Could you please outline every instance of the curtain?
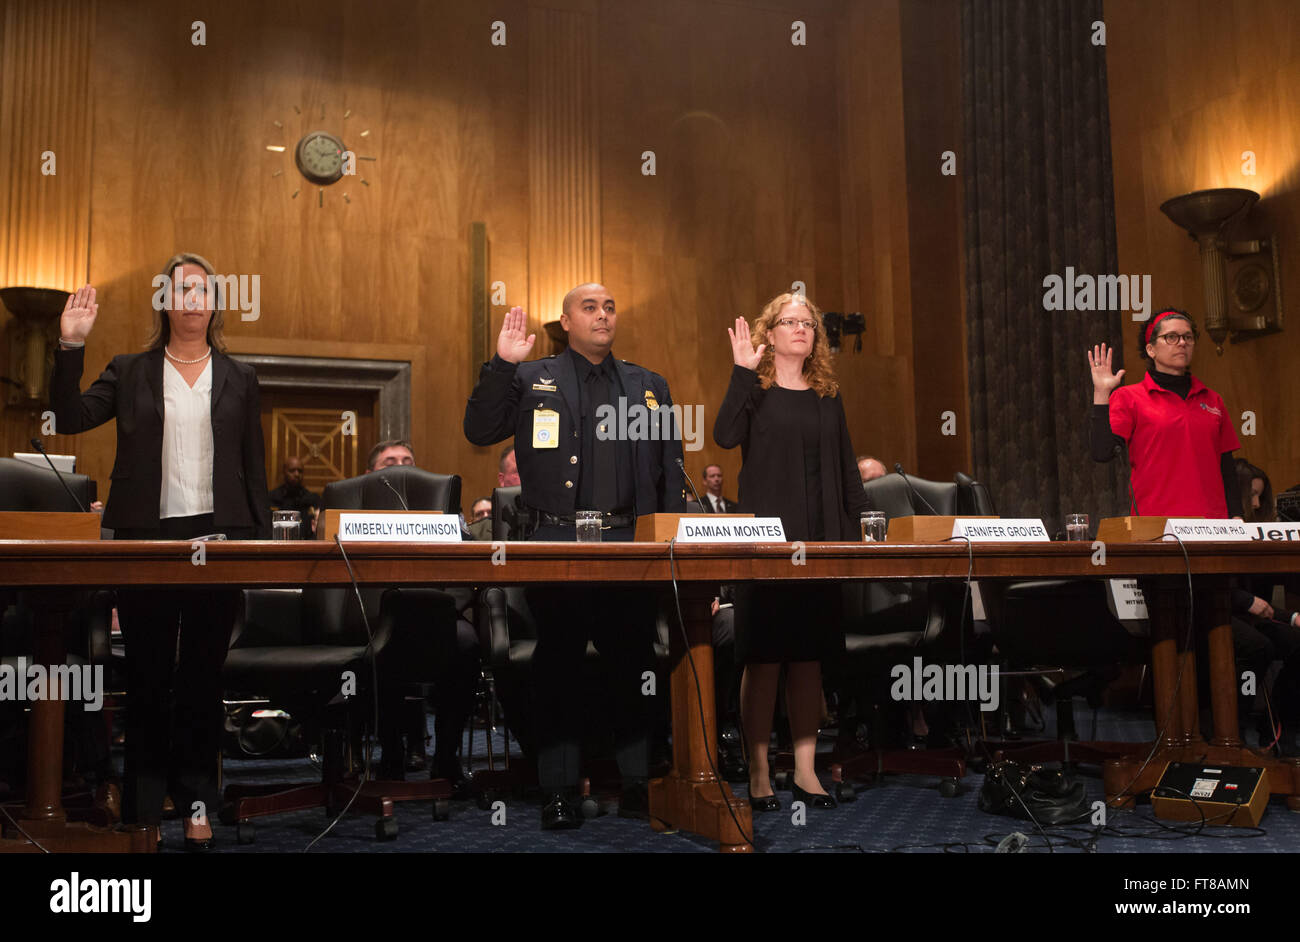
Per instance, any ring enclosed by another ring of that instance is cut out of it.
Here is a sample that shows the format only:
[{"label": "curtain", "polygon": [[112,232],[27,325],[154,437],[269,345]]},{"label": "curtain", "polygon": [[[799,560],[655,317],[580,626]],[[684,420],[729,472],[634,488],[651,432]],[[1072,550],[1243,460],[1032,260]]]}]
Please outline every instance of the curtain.
[{"label": "curtain", "polygon": [[962,0],[962,89],[964,132],[964,198],[968,348],[973,462],[977,476],[990,486],[1001,516],[1042,517],[1051,534],[1063,529],[1066,513],[1088,513],[1094,533],[1100,517],[1126,513],[1125,486],[1119,461],[1100,466],[1089,457],[1088,418],[1092,395],[1086,352],[1099,341],[1116,346],[1119,361],[1131,329],[1130,314],[1116,310],[1050,310],[1044,278],[1118,273],[1104,45],[1093,45],[1094,23],[1102,20],[1101,0]]}]

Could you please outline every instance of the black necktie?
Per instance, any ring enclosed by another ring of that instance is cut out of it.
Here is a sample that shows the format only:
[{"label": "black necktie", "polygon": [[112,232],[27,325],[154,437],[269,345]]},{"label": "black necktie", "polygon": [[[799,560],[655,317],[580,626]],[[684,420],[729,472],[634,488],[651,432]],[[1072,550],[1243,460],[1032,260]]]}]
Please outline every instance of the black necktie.
[{"label": "black necktie", "polygon": [[593,416],[593,428],[598,431],[593,444],[593,476],[592,497],[595,510],[608,511],[616,510],[617,488],[616,444],[609,432],[603,437],[599,434],[600,424],[596,418],[599,406],[610,404],[609,382],[603,368],[597,367],[588,374],[590,397],[589,401]]}]

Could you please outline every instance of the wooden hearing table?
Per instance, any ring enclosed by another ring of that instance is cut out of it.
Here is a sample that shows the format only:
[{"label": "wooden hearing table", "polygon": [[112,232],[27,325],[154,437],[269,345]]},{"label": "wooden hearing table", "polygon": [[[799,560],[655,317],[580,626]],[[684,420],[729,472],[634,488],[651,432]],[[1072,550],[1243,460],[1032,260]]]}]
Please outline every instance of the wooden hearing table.
[{"label": "wooden hearing table", "polygon": [[[757,581],[964,580],[970,565],[974,579],[993,580],[1161,576],[1162,594],[1175,596],[1186,572],[1183,551],[1174,543],[1108,544],[1105,565],[1095,565],[1089,543],[974,544],[969,561],[967,544],[811,543],[799,558],[787,544],[675,546],[662,543],[508,543],[504,565],[494,565],[492,543],[450,544],[350,543],[346,548],[359,584],[374,586],[516,585],[570,583],[652,584],[670,592],[674,577],[681,593],[687,640],[674,631],[672,677],[673,769],[650,784],[653,827],[688,830],[717,840],[724,851],[748,851],[752,825],[749,806],[713,775],[709,761],[715,730],[710,602],[721,583]],[[39,662],[62,663],[59,604],[71,588],[129,586],[258,587],[347,586],[350,576],[336,545],[315,542],[218,542],[206,544],[201,558],[189,542],[88,542],[0,541],[0,585],[30,590],[41,607]],[[1187,543],[1186,550],[1198,587],[1216,600],[1209,640],[1214,732],[1207,745],[1198,731],[1194,659],[1173,617],[1153,617],[1152,646],[1156,729],[1166,733],[1154,757],[1143,765],[1149,748],[1135,743],[1134,757],[1106,766],[1107,792],[1114,797],[1152,787],[1166,761],[1194,760],[1268,767],[1271,792],[1300,800],[1300,764],[1265,758],[1242,745],[1238,735],[1234,657],[1227,612],[1229,577],[1235,574],[1300,574],[1300,543]],[[32,708],[27,806],[19,822],[27,833],[58,850],[149,850],[143,839],[66,823],[60,800],[63,704],[38,700]],[[10,849],[32,849],[23,840],[10,840]]]}]

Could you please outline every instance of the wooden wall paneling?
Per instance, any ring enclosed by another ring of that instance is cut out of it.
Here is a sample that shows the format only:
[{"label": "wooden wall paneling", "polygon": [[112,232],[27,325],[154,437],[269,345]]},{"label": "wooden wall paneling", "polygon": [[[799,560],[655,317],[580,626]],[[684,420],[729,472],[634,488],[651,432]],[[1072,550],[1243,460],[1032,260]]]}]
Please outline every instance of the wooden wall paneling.
[{"label": "wooden wall paneling", "polygon": [[[1299,232],[1295,221],[1300,212],[1300,119],[1296,118],[1300,83],[1300,10],[1284,0],[1226,5],[1162,1],[1143,4],[1107,3],[1107,47],[1120,271],[1151,276],[1155,303],[1182,307],[1199,316],[1204,310],[1204,295],[1196,246],[1157,207],[1169,197],[1205,187],[1240,186],[1256,190],[1264,197],[1257,211],[1276,232],[1281,250],[1283,304],[1296,295],[1287,289],[1300,282]],[[1241,454],[1270,473],[1276,492],[1300,482],[1300,449],[1296,405],[1300,400],[1300,379],[1290,367],[1300,353],[1300,334],[1293,318],[1282,334],[1228,345],[1220,358],[1209,341],[1199,345],[1192,370],[1224,396],[1239,430],[1243,411],[1256,413],[1258,435],[1243,438]],[[1136,357],[1136,327],[1129,323],[1123,337],[1130,382],[1141,378],[1142,363]],[[1255,152],[1256,174],[1243,174],[1242,151]]]},{"label": "wooden wall paneling", "polygon": [[530,6],[528,12],[529,123],[528,128],[529,194],[529,240],[528,313],[539,334],[539,351],[547,351],[542,324],[560,317],[562,298],[574,285],[601,279],[600,192],[595,42],[598,28],[594,16],[587,13]]}]

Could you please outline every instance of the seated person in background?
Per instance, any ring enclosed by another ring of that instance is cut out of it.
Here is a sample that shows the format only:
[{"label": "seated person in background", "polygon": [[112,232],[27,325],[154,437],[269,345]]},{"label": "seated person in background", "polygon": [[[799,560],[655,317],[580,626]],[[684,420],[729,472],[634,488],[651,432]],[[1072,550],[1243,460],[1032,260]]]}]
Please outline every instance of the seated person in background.
[{"label": "seated person in background", "polygon": [[723,472],[720,466],[711,463],[704,470],[703,479],[705,486],[705,491],[701,496],[702,504],[693,501],[688,504],[688,512],[717,513],[736,513],[741,511],[736,500],[723,497]]},{"label": "seated person in background", "polygon": [[384,468],[396,466],[414,466],[415,462],[410,442],[398,439],[391,439],[377,443],[370,451],[367,461],[367,472],[373,472]]},{"label": "seated person in background", "polygon": [[[476,501],[472,509],[474,520],[467,528],[475,540],[492,540],[493,507],[491,498],[485,497]],[[507,444],[500,454],[498,465],[497,487],[516,487],[520,482],[513,444]],[[510,528],[512,532],[511,539],[520,539],[524,537],[513,535],[517,528],[508,516],[506,522],[512,524]],[[485,500],[487,510],[481,519],[476,511]],[[506,514],[510,513],[509,507]]]},{"label": "seated person in background", "polygon": [[473,502],[471,509],[471,521],[466,528],[475,541],[492,540],[493,507],[492,498],[484,496],[477,499]]},{"label": "seated person in background", "polygon": [[[465,781],[458,759],[465,728],[471,712],[479,671],[479,644],[476,632],[464,613],[473,601],[468,589],[444,589],[455,599],[457,609],[461,614],[456,623],[454,640],[447,638],[449,655],[430,665],[435,679],[435,691],[432,701],[435,714],[434,743],[435,748],[431,777],[449,779],[460,793]],[[405,771],[421,771],[429,767],[424,750],[426,733],[424,701],[412,700],[399,721],[392,717],[396,702],[387,697],[380,709],[379,734],[382,753],[381,778],[401,781]],[[391,439],[377,443],[369,452],[367,473],[376,473],[395,466],[415,466],[415,461],[410,441]],[[388,693],[395,693],[394,684],[387,684]],[[387,689],[381,680],[381,694]]]},{"label": "seated person in background", "polygon": [[887,472],[885,467],[882,462],[871,456],[859,456],[857,461],[860,477],[863,484],[871,480],[883,477]]},{"label": "seated person in background", "polygon": [[302,525],[302,532],[306,534],[313,531],[313,521],[321,506],[322,499],[320,495],[306,489],[303,485],[303,460],[297,456],[291,456],[285,459],[282,468],[282,484],[270,492],[270,502],[273,510],[298,511]]},{"label": "seated person in background", "polygon": [[[1249,670],[1255,673],[1258,688],[1263,689],[1266,674],[1273,660],[1281,660],[1283,665],[1272,686],[1268,704],[1256,725],[1262,748],[1274,743],[1284,756],[1300,755],[1295,728],[1300,718],[1300,614],[1275,610],[1265,596],[1272,596],[1272,580],[1259,576],[1246,576],[1232,594],[1232,627],[1238,672]],[[1246,522],[1268,522],[1275,519],[1271,484],[1266,472],[1239,456],[1234,462]],[[1239,701],[1239,723],[1246,724],[1255,697],[1242,695]]]}]

